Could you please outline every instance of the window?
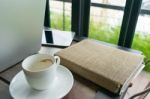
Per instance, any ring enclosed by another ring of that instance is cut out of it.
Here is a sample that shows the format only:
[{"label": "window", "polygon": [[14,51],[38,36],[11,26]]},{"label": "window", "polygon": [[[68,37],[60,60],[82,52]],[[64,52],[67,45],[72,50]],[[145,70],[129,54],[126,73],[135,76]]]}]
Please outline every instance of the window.
[{"label": "window", "polygon": [[[118,8],[117,10],[116,6],[111,6],[114,5],[125,6],[125,0],[114,0],[116,1],[112,0],[92,0],[92,3],[94,3],[93,7],[92,5],[91,7],[90,16],[89,33],[89,37],[95,39],[111,43],[116,44],[118,43],[119,35],[122,21],[123,15],[123,8],[122,10]],[[99,7],[97,4],[95,8],[95,4],[95,3],[100,4],[98,3],[102,4],[106,4],[104,5],[99,5]],[[102,6],[104,7],[102,8],[101,6]],[[110,8],[107,8],[108,7]]]},{"label": "window", "polygon": [[[150,60],[150,31],[149,27],[150,23],[150,15],[140,15],[138,19],[138,21],[135,34],[133,42],[132,48],[135,49],[142,51],[143,53],[146,57],[145,56],[145,61],[146,61]],[[150,71],[150,64],[147,64],[146,68],[145,69],[149,71]]]},{"label": "window", "polygon": [[97,3],[106,4],[120,6],[125,6],[125,4],[126,0],[91,0],[93,4],[94,3]]},{"label": "window", "polygon": [[55,0],[50,0],[50,16],[51,24],[51,28],[62,30],[69,31],[71,30],[71,2],[64,2],[60,0],[61,1]]}]

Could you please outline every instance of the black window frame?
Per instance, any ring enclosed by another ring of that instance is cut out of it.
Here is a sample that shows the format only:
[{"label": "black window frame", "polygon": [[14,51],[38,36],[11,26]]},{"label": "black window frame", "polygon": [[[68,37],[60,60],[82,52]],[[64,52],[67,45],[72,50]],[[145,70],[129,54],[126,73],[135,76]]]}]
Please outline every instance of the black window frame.
[{"label": "black window frame", "polygon": [[[88,37],[89,31],[89,27],[90,11],[90,7],[92,6],[104,8],[109,9],[119,10],[123,10],[124,12],[123,20],[122,23],[120,32],[118,41],[118,45],[121,46],[129,48],[131,48],[134,36],[136,26],[139,14],[150,14],[150,10],[142,9],[141,8],[142,0],[126,0],[126,4],[125,7],[121,6],[111,5],[107,4],[95,3],[91,3],[91,0],[71,0],[73,1],[67,0],[59,0],[57,1],[67,2],[71,2],[72,4],[71,24],[71,31],[75,32],[76,34],[75,39],[80,40],[83,38]],[[50,22],[49,15],[50,17],[49,10],[49,0],[47,0],[45,16],[45,21],[44,26],[46,26],[50,27]]]}]

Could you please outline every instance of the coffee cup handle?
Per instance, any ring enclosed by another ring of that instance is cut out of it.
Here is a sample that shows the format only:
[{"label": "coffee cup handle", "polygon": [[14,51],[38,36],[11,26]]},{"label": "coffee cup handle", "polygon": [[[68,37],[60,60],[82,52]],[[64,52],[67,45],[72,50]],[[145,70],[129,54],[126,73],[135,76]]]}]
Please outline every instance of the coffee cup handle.
[{"label": "coffee cup handle", "polygon": [[54,56],[56,64],[59,65],[60,65],[60,57],[58,56]]}]

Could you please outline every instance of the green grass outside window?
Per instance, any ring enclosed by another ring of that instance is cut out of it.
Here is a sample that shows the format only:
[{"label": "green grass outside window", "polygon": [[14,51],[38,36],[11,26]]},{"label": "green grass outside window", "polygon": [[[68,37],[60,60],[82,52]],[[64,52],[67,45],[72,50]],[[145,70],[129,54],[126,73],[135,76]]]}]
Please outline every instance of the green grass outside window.
[{"label": "green grass outside window", "polygon": [[[103,23],[94,23],[94,21],[90,20],[89,33],[89,38],[97,39],[98,40],[107,42],[115,44],[117,44],[119,37],[120,30],[120,26],[118,26],[112,27]],[[132,47],[134,49],[142,51],[145,56],[145,62],[148,61],[150,61],[150,35],[141,35],[141,33],[135,33],[134,39]],[[51,27],[56,29],[63,30],[63,20],[62,15],[52,13],[51,16]],[[71,18],[70,16],[66,16],[65,19],[65,29],[66,31],[70,31],[71,29]],[[145,70],[149,72],[150,72],[150,63],[147,63],[146,67],[143,69]]]}]

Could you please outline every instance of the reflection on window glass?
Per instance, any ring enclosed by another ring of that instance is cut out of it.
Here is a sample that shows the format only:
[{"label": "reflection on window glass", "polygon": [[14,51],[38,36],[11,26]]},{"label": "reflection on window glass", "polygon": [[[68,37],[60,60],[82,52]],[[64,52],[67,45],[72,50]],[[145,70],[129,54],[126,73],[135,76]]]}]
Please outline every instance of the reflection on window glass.
[{"label": "reflection on window glass", "polygon": [[143,0],[142,3],[141,7],[142,5],[142,7],[140,8],[150,10],[150,0]]},{"label": "reflection on window glass", "polygon": [[[136,30],[133,42],[132,48],[142,51],[143,53],[146,57],[145,56],[145,61],[149,61],[148,60],[150,61],[150,26],[149,28],[150,24],[150,15],[140,15],[138,19],[138,24],[137,22]],[[150,71],[150,64],[149,62],[146,66],[145,70]]]},{"label": "reflection on window glass", "polygon": [[[91,0],[92,3],[99,3],[112,5],[121,6],[125,6],[126,0]],[[141,8],[144,9],[150,10],[150,0],[142,0],[142,4]]]},{"label": "reflection on window glass", "polygon": [[102,41],[103,41],[116,44],[118,43],[118,41],[120,30],[122,20],[123,16],[123,11],[113,10],[100,8],[98,7],[91,7],[90,16],[89,34],[89,37],[92,38]]},{"label": "reflection on window glass", "polygon": [[126,0],[91,0],[92,3],[98,3],[107,4],[119,6],[125,6],[125,4]]},{"label": "reflection on window glass", "polygon": [[69,31],[71,30],[71,2],[66,2],[54,0],[50,0],[50,14],[51,24],[51,28],[62,30]]}]

